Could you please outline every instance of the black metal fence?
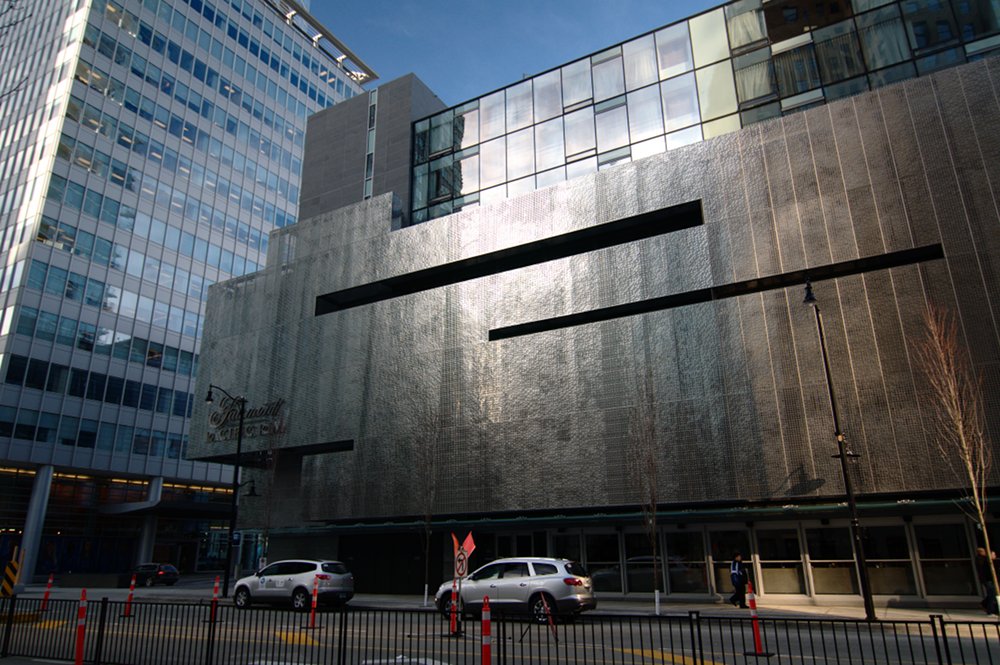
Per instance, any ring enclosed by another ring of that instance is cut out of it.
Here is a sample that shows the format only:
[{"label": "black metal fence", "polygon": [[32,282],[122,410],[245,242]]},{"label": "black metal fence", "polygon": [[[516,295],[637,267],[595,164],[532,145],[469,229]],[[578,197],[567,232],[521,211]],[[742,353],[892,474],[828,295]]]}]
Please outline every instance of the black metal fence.
[{"label": "black metal fence", "polygon": [[[952,622],[936,614],[923,621],[878,621],[802,618],[742,618],[689,614],[656,616],[584,615],[573,621],[539,625],[523,617],[492,617],[492,663],[503,664],[635,665],[639,664],[718,665],[725,663],[943,664],[1000,664],[1000,623]],[[147,603],[126,603],[103,599],[90,602],[85,622],[83,660],[94,665],[197,664],[291,664],[370,665],[400,663],[433,665],[481,663],[482,648],[481,621],[466,620],[459,635],[450,634],[449,622],[433,611],[350,608],[311,615],[280,609],[237,610],[230,605]],[[0,656],[23,656],[73,662],[78,638],[78,601],[51,600],[43,610],[42,600],[13,598],[0,600],[0,615],[3,619]]]}]

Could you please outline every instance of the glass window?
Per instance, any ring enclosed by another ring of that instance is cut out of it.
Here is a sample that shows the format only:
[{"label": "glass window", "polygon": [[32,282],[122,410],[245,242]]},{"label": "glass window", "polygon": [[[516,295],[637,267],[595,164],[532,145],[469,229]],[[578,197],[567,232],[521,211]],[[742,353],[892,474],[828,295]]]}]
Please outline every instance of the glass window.
[{"label": "glass window", "polygon": [[480,99],[480,140],[485,141],[500,136],[505,133],[505,94],[502,90]]},{"label": "glass window", "polygon": [[35,330],[35,338],[46,341],[54,341],[57,327],[58,317],[53,314],[45,312],[39,312]]},{"label": "glass window", "polygon": [[480,163],[481,167],[480,184],[481,188],[487,188],[505,181],[506,177],[506,139],[502,137],[482,144],[480,148]]},{"label": "glass window", "polygon": [[762,49],[733,59],[733,63],[738,98],[741,103],[747,103],[773,96],[776,92],[773,69],[773,64],[769,55],[769,49]]},{"label": "glass window", "polygon": [[596,145],[595,136],[594,111],[593,107],[587,107],[564,116],[566,155],[570,157],[590,150],[594,150]]},{"label": "glass window", "polygon": [[806,540],[813,580],[815,594],[857,594],[859,589],[849,529],[831,527],[806,529]]},{"label": "glass window", "polygon": [[39,423],[36,432],[35,440],[41,442],[52,444],[56,443],[56,436],[59,418],[57,414],[42,412],[39,418]]},{"label": "glass window", "polygon": [[18,413],[13,435],[16,438],[31,440],[35,438],[39,414],[38,411],[22,408]]},{"label": "glass window", "polygon": [[25,387],[41,390],[45,389],[48,364],[46,361],[35,359],[30,359],[24,381]]},{"label": "glass window", "polygon": [[701,69],[696,72],[698,89],[698,96],[702,120],[708,120],[735,112],[737,108],[736,93],[731,64],[727,61]]},{"label": "glass window", "polygon": [[562,80],[563,102],[564,107],[571,107],[581,102],[589,100],[593,97],[591,78],[591,71],[590,60],[584,59],[562,67]]},{"label": "glass window", "polygon": [[668,585],[668,593],[704,593],[708,591],[703,537],[700,531],[669,532],[665,534],[667,567],[666,574]]},{"label": "glass window", "polygon": [[558,69],[533,79],[533,100],[535,120],[541,122],[560,115],[563,109],[560,73]]},{"label": "glass window", "polygon": [[901,62],[910,56],[906,34],[896,6],[890,6],[860,16],[856,19],[859,26],[859,35],[865,58],[870,69],[874,70]]},{"label": "glass window", "polygon": [[594,102],[597,102],[617,96],[625,92],[622,60],[620,48],[615,48],[592,57],[592,61]]},{"label": "glass window", "polygon": [[947,524],[943,525],[916,525],[914,529],[927,595],[979,595],[972,564],[970,546],[965,529],[962,524]]},{"label": "glass window", "polygon": [[533,124],[533,104],[532,81],[527,80],[506,89],[506,118],[507,132],[513,132]]},{"label": "glass window", "polygon": [[479,113],[478,102],[472,102],[455,110],[454,129],[454,145],[458,148],[465,148],[479,143]]},{"label": "glass window", "polygon": [[949,3],[941,0],[909,0],[900,4],[903,11],[911,47],[915,50],[920,50],[928,48],[939,47],[958,39],[958,31]]},{"label": "glass window", "polygon": [[713,11],[693,17],[689,21],[695,66],[699,68],[709,64],[714,63],[729,57],[729,46],[726,39],[720,38],[727,34],[726,22],[723,7]]},{"label": "glass window", "polygon": [[471,154],[459,153],[455,154],[455,176],[459,179],[454,184],[456,194],[463,195],[478,191],[479,187],[480,159],[478,151]]},{"label": "glass window", "polygon": [[595,591],[622,592],[622,577],[620,563],[618,534],[591,534],[585,536],[586,556],[586,568],[590,572]]},{"label": "glass window", "polygon": [[622,105],[595,114],[597,137],[597,147],[598,153],[603,153],[629,144],[628,114],[626,105]]},{"label": "glass window", "polygon": [[667,131],[678,129],[697,123],[700,119],[699,112],[698,96],[694,74],[686,74],[663,82],[660,86],[663,103],[665,126]]},{"label": "glass window", "polygon": [[876,595],[916,595],[916,588],[904,526],[886,526],[884,527],[862,527],[862,534],[872,593]]},{"label": "glass window", "polygon": [[650,86],[628,94],[627,101],[630,142],[635,143],[662,134],[664,130],[663,125],[661,96],[659,86]]},{"label": "glass window", "polygon": [[853,21],[845,21],[814,32],[813,36],[816,56],[822,81],[827,84],[854,77],[864,72],[864,65],[861,59],[861,51],[857,35],[853,26]]},{"label": "glass window", "polygon": [[51,363],[45,390],[61,394],[65,392],[69,377],[69,369],[67,366]]},{"label": "glass window", "polygon": [[429,148],[431,156],[432,155],[446,151],[450,151],[453,147],[454,140],[453,135],[454,119],[452,111],[447,111],[430,118]]},{"label": "glass window", "polygon": [[810,44],[777,54],[773,58],[774,68],[780,94],[784,97],[788,97],[820,87],[820,81],[813,46]]},{"label": "glass window", "polygon": [[623,44],[623,52],[626,89],[630,91],[646,86],[658,81],[659,76],[654,35],[648,35]]},{"label": "glass window", "polygon": [[756,42],[766,40],[767,36],[763,12],[761,10],[761,0],[740,0],[725,6],[729,39],[731,48],[735,50]]},{"label": "glass window", "polygon": [[70,371],[67,393],[72,396],[84,397],[88,373],[86,370],[71,368]]},{"label": "glass window", "polygon": [[719,593],[732,591],[732,585],[730,575],[730,564],[737,552],[742,554],[746,570],[752,579],[753,573],[750,552],[748,531],[742,530],[709,531],[711,552],[714,564],[716,589]]},{"label": "glass window", "polygon": [[563,122],[560,117],[535,126],[535,154],[536,170],[543,171],[563,164],[565,151],[563,137]]},{"label": "glass window", "polygon": [[798,531],[792,527],[788,529],[761,529],[757,531],[757,539],[761,573],[761,590],[767,593],[804,594],[805,589],[801,551],[799,543]]},{"label": "glass window", "polygon": [[29,337],[33,335],[38,314],[38,309],[22,306],[20,310],[18,321],[16,328],[16,333],[25,335]]},{"label": "glass window", "polygon": [[533,129],[528,128],[507,135],[507,180],[513,180],[526,176],[534,172],[534,158]]}]

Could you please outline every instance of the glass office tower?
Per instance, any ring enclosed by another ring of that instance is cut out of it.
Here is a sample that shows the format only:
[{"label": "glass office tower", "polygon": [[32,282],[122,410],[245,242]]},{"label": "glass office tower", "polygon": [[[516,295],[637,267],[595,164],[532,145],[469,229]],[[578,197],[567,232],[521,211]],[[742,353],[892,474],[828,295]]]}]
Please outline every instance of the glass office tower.
[{"label": "glass office tower", "polygon": [[140,559],[166,559],[188,570],[219,568],[224,547],[223,527],[229,515],[231,466],[184,460],[207,285],[255,271],[264,264],[269,230],[295,223],[306,116],[358,94],[374,73],[297,3],[274,0],[31,0],[19,3],[3,19],[10,27],[0,41],[0,250],[3,260],[0,288],[0,559],[21,547],[28,575],[67,571],[123,571]]},{"label": "glass office tower", "polygon": [[748,125],[976,59],[1000,49],[1000,3],[995,0],[854,0],[828,3],[809,0],[736,0],[457,106],[417,122],[414,131],[412,223],[418,223],[477,205],[515,196],[608,167],[725,134]]}]

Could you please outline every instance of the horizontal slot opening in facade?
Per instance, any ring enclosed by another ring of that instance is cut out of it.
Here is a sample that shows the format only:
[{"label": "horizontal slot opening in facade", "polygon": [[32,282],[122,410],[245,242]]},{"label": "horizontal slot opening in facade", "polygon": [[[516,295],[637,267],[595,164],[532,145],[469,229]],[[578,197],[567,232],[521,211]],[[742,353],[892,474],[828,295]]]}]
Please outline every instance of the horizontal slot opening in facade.
[{"label": "horizontal slot opening in facade", "polygon": [[810,280],[814,282],[903,266],[943,258],[943,248],[939,243],[925,246],[795,271],[654,298],[492,329],[489,333],[489,340],[494,341],[670,309],[700,303],[801,285]]},{"label": "horizontal slot opening in facade", "polygon": [[702,225],[703,221],[701,201],[697,200],[597,225],[528,243],[326,294],[317,297],[315,312],[317,316],[408,295],[483,277],[628,243]]}]

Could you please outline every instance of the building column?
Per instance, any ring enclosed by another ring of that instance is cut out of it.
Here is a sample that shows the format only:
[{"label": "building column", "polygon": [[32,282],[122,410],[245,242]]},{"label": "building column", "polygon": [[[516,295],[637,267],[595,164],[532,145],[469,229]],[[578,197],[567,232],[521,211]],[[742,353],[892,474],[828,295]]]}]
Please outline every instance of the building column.
[{"label": "building column", "polygon": [[42,533],[54,472],[54,466],[49,465],[40,467],[36,471],[21,540],[20,550],[23,554],[19,581],[15,593],[23,591],[24,585],[31,582],[35,572]]},{"label": "building column", "polygon": [[[152,562],[157,531],[158,520],[155,515],[150,514],[145,516],[136,557],[135,564]],[[158,504],[162,497],[163,477],[150,478],[147,498],[147,502],[154,506]]]}]

